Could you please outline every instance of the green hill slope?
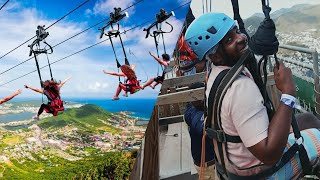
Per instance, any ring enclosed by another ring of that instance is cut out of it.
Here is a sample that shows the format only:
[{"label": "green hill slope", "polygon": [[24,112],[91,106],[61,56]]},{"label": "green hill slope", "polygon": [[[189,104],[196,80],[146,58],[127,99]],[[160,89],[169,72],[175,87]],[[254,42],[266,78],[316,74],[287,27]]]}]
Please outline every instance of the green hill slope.
[{"label": "green hill slope", "polygon": [[107,123],[112,118],[112,114],[109,112],[95,105],[89,104],[88,104],[78,108],[74,108],[65,110],[64,112],[55,117],[51,117],[41,120],[38,124],[41,128],[46,129],[60,128],[69,125],[79,129],[82,130],[94,132],[98,132],[100,130],[108,131],[109,132],[116,133],[120,131],[120,129],[114,127]]},{"label": "green hill slope", "polygon": [[[294,6],[291,8],[282,9],[277,11],[273,13],[271,13],[271,16],[275,23],[278,32],[292,32],[299,33],[303,31],[307,31],[313,29],[320,29],[320,4],[315,5],[311,5],[301,4],[303,5],[298,5]],[[244,20],[245,26],[248,31],[250,35],[256,30],[260,23],[264,18],[264,16],[261,17],[261,13],[259,14],[255,14],[252,16]]]}]

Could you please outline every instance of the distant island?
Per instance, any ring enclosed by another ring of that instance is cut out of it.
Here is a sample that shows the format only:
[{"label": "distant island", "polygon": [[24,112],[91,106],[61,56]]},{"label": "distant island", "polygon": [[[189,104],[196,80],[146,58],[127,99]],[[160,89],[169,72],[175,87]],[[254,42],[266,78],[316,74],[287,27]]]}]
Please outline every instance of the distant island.
[{"label": "distant island", "polygon": [[[74,104],[56,117],[42,117],[40,121],[29,120],[0,123],[0,177],[18,179],[54,179],[58,176],[63,179],[77,179],[87,177],[91,177],[113,179],[106,175],[118,176],[116,179],[127,179],[133,165],[137,151],[140,147],[141,143],[146,127],[135,125],[139,118],[131,117],[129,112],[111,113],[95,105],[88,104],[84,105]],[[25,110],[26,106],[22,103],[13,105],[7,105],[8,107],[3,107],[0,111],[8,110],[10,107],[17,110],[9,113],[19,113],[19,110]],[[32,107],[29,103],[28,110],[33,111],[37,106]]]}]

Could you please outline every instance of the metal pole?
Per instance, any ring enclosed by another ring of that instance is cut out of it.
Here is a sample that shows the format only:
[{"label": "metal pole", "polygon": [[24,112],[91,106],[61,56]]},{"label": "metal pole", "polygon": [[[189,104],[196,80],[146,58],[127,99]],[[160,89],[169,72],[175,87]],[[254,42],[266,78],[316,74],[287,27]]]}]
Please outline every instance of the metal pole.
[{"label": "metal pole", "polygon": [[180,134],[181,132],[180,139],[180,171],[182,171],[182,135],[183,137],[182,130],[182,123],[180,123]]},{"label": "metal pole", "polygon": [[298,51],[306,53],[313,54],[315,51],[316,53],[316,50],[307,48],[300,47],[288,45],[279,45],[280,48],[282,48],[290,50]]},{"label": "metal pole", "polygon": [[313,63],[313,69],[314,81],[314,85],[315,101],[315,109],[316,115],[319,119],[320,117],[320,100],[320,96],[319,91],[320,93],[319,79],[319,75],[318,58],[318,52],[314,49],[312,53]]}]

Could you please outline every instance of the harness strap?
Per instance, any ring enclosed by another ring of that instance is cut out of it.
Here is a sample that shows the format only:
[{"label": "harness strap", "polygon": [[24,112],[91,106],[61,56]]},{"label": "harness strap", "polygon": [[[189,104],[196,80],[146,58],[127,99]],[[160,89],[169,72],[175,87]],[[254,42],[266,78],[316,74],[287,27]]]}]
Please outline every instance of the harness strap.
[{"label": "harness strap", "polygon": [[[164,37],[163,33],[161,33],[162,37],[163,45],[165,55],[166,53],[166,49],[165,44]],[[162,32],[161,27],[161,25],[159,29],[161,30],[159,31]]]},{"label": "harness strap", "polygon": [[[307,154],[305,147],[304,147],[302,142],[300,143],[302,144],[298,144],[299,152],[299,160],[300,158],[302,168],[304,175],[307,175],[312,174],[312,168],[311,163]],[[292,116],[292,121],[291,123],[295,138],[296,138],[296,141],[299,141],[299,138],[302,141],[302,137],[296,120],[293,111]]]},{"label": "harness strap", "polygon": [[245,29],[244,23],[240,15],[239,11],[239,7],[238,0],[231,0],[233,9],[234,16],[234,20],[236,20],[237,21],[239,26],[239,30],[243,33],[249,38],[249,36]]},{"label": "harness strap", "polygon": [[262,4],[262,9],[266,19],[270,19],[270,15],[271,7],[269,7],[269,0],[267,0],[267,2],[266,4],[266,0],[261,0]]},{"label": "harness strap", "polygon": [[275,108],[274,107],[270,99],[266,90],[267,78],[267,71],[266,69],[268,58],[267,56],[264,56],[259,60],[258,67],[259,68],[258,73],[259,77],[262,77],[261,74],[260,69],[262,61],[263,63],[263,76],[264,76],[263,85],[262,89],[260,91],[263,97],[264,101],[264,106],[266,107],[269,119],[270,122],[272,118],[273,117]]},{"label": "harness strap", "polygon": [[37,54],[34,54],[35,62],[36,62],[37,70],[39,76],[41,87],[43,87],[42,81],[41,74],[38,62],[37,58]]},{"label": "harness strap", "polygon": [[[213,84],[209,94],[208,103],[208,110],[207,114],[208,113],[207,117],[208,121],[206,121],[206,125],[207,129],[210,128],[211,130],[211,121],[210,121],[213,115],[212,114],[212,105],[210,104],[213,104],[213,100],[219,85],[229,70],[230,69],[226,69],[222,71],[221,71],[216,78]],[[211,135],[211,133],[207,131],[208,136],[210,133]]]},{"label": "harness strap", "polygon": [[112,39],[111,34],[108,34],[110,42],[111,43],[112,49],[114,53],[117,65],[117,68],[120,68],[121,66],[121,65],[118,60],[117,57],[114,47]]},{"label": "harness strap", "polygon": [[125,49],[123,43],[122,39],[120,34],[119,33],[119,37],[121,44],[122,48],[125,58],[125,64],[130,66],[130,64],[127,58]]},{"label": "harness strap", "polygon": [[265,178],[270,176],[281,169],[283,166],[289,162],[291,158],[293,158],[296,153],[299,149],[299,145],[294,143],[282,157],[279,163],[276,165],[258,174],[250,176],[241,176],[234,174],[230,172],[224,171],[221,165],[222,164],[216,163],[216,168],[218,172],[218,174],[223,175],[224,178],[222,179],[242,180],[253,180]]},{"label": "harness strap", "polygon": [[53,77],[50,63],[49,58],[47,52],[46,55],[47,59],[50,72],[51,79],[53,82]]},{"label": "harness strap", "polygon": [[214,139],[221,143],[231,142],[234,143],[241,143],[242,141],[240,137],[238,136],[232,136],[227,134],[222,130],[215,130],[211,128],[207,128],[206,131],[207,136],[211,139]]},{"label": "harness strap", "polygon": [[[153,31],[153,35],[154,41],[156,47],[157,57],[159,58],[160,57],[159,54],[158,43],[157,38],[158,24],[156,24],[157,31]],[[158,76],[159,74],[159,69],[158,67],[157,74]]]},{"label": "harness strap", "polygon": [[[284,165],[288,163],[293,156],[299,151],[299,156],[302,166],[304,174],[309,174],[313,173],[311,164],[306,151],[302,143],[296,143],[291,146],[286,153],[284,153],[279,163],[272,167],[258,174],[250,176],[239,176],[229,172],[226,170],[224,160],[222,143],[230,142],[233,143],[240,143],[241,141],[240,136],[231,136],[227,134],[222,130],[220,114],[221,110],[221,106],[222,100],[225,94],[226,90],[230,86],[227,86],[228,84],[223,85],[228,79],[231,80],[228,76],[234,68],[229,71],[223,70],[217,77],[210,91],[209,98],[208,119],[211,120],[212,118],[212,103],[215,108],[215,116],[214,121],[215,129],[207,128],[206,131],[209,137],[215,139],[217,142],[219,154],[221,162],[217,161],[216,165],[218,173],[221,179],[235,179],[240,180],[249,179],[259,179],[267,177],[273,174],[283,167]],[[302,138],[295,118],[293,113],[292,115],[292,125],[296,139]],[[216,96],[219,95],[219,102]],[[222,89],[225,91],[218,91]],[[219,108],[215,106],[220,105]],[[220,126],[217,121],[219,120]],[[219,104],[216,104],[217,100]],[[220,83],[217,82],[220,81]]]},{"label": "harness strap", "polygon": [[[213,91],[213,87],[211,88],[208,100],[208,114],[207,121],[214,121],[214,129],[217,130],[223,130],[221,125],[221,121],[220,116],[222,100],[226,92],[227,91],[222,91],[225,90],[229,88],[229,87],[241,71],[243,68],[243,64],[251,52],[248,49],[241,57],[239,60],[222,78],[221,82],[217,84],[217,88]],[[220,160],[216,159],[219,163],[221,163],[223,169],[226,171],[223,153],[223,147],[221,142],[217,142],[217,147],[219,152]],[[211,92],[216,91],[215,94]]]}]

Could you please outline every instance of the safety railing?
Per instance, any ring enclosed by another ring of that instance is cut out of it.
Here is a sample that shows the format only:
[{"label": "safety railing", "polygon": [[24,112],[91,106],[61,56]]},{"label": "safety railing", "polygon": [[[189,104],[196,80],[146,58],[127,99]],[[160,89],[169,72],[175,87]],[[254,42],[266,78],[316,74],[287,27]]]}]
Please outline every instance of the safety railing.
[{"label": "safety railing", "polygon": [[[288,45],[280,45],[279,47],[283,49],[291,50],[292,51],[296,51],[312,55],[313,65],[301,62],[288,58],[282,58],[280,59],[286,62],[297,65],[297,66],[309,69],[313,71],[313,82],[314,86],[315,102],[315,112],[318,118],[319,116],[320,118],[320,94],[319,77],[319,73],[318,56],[318,52],[314,49],[300,47]],[[307,81],[311,81],[307,78],[301,77],[305,80]]]}]

